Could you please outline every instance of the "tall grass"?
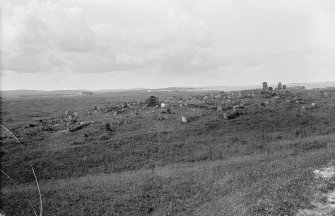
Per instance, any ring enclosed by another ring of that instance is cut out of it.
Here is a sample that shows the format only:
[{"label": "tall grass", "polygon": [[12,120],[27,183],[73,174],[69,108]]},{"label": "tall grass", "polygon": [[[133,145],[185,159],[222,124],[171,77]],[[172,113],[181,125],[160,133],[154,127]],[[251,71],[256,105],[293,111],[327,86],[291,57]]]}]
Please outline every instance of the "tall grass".
[{"label": "tall grass", "polygon": [[[38,191],[39,196],[40,208],[39,216],[42,216],[43,209],[43,205],[41,192],[38,180],[34,169],[31,162],[29,160],[28,162],[29,164],[33,174],[36,184]],[[6,127],[2,125],[0,125],[3,129],[15,139],[16,143],[18,143],[22,149],[25,154],[25,150],[22,144],[16,136]],[[13,180],[13,179],[2,170],[1,171],[2,173],[13,182],[16,187],[18,187],[17,186]],[[26,198],[25,198],[28,202],[31,207],[32,208],[35,215],[36,216],[37,216],[37,213],[35,209],[32,205],[30,201]]]}]

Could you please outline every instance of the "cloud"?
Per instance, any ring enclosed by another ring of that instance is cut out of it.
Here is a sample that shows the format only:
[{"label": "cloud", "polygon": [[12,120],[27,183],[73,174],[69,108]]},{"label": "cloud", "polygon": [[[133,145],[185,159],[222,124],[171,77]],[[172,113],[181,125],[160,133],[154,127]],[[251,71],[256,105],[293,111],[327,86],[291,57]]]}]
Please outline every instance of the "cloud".
[{"label": "cloud", "polygon": [[90,30],[87,24],[82,10],[78,8],[63,8],[59,5],[48,2],[44,3],[32,2],[26,5],[11,6],[5,4],[4,9],[7,11],[3,18],[3,66],[4,70],[11,70],[19,72],[31,72],[48,71],[59,66],[59,61],[64,63],[68,61],[62,59],[62,52],[87,52],[95,49],[95,39],[93,31]]},{"label": "cloud", "polygon": [[234,62],[235,63],[238,65],[240,65],[248,67],[254,67],[262,65],[262,58],[260,56],[254,55],[246,55],[240,54],[235,57]]},{"label": "cloud", "polygon": [[[314,71],[326,78],[331,77],[334,67],[327,55],[312,63],[310,58],[293,56],[285,58],[290,52],[305,50],[324,50],[335,49],[335,29],[333,24],[335,20],[335,4],[330,0],[297,0],[293,2],[288,0],[275,1],[255,0],[250,1],[240,0],[214,0],[208,1],[198,0],[46,0],[12,0],[2,4],[2,54],[2,70],[10,71],[3,76],[9,77],[8,73],[17,73],[16,79],[21,76],[24,80],[30,75],[64,77],[56,74],[69,74],[76,79],[91,79],[95,75],[109,77],[119,76],[118,82],[123,78],[127,84],[130,76],[134,77],[134,84],[142,77],[148,79],[174,82],[179,76],[200,84],[211,75],[222,78],[227,85],[236,84],[244,79],[244,84],[252,80],[275,77],[279,73],[285,72],[288,77],[301,78],[307,73],[312,81]],[[219,79],[213,78],[209,82],[219,84]],[[293,71],[296,75],[290,76],[284,71]],[[164,76],[164,80],[159,79]]]},{"label": "cloud", "polygon": [[[127,21],[124,25],[98,24],[89,26],[85,11],[78,7],[65,7],[55,2],[43,2],[34,1],[28,4],[12,6],[6,5],[10,12],[5,16],[4,23],[4,69],[20,72],[29,72],[52,71],[56,68],[62,66],[73,72],[83,72],[87,73],[106,72],[129,70],[136,70],[144,68],[158,68],[178,73],[183,69],[197,71],[226,65],[226,62],[215,56],[215,52],[209,52],[213,47],[214,42],[213,33],[205,21],[191,17],[190,14],[182,12],[176,7],[165,8],[158,4],[153,3],[151,8],[147,8],[145,4],[138,4],[138,10],[134,16],[143,22],[136,26],[127,26]],[[125,3],[118,1],[118,7],[126,11],[132,1],[125,1]],[[157,18],[160,22],[149,25],[146,17]]]},{"label": "cloud", "polygon": [[193,18],[189,15],[170,9],[168,10],[163,10],[161,14],[168,22],[164,25],[158,27],[144,26],[140,26],[137,28],[122,28],[115,26],[105,24],[95,26],[92,28],[96,34],[97,40],[97,49],[106,56],[113,57],[116,59],[113,69],[118,68],[133,69],[146,67],[150,68],[157,67],[163,72],[167,69],[169,73],[176,73],[192,71],[194,72],[227,65],[227,60],[223,60],[213,52],[215,41],[211,30],[204,21]]}]

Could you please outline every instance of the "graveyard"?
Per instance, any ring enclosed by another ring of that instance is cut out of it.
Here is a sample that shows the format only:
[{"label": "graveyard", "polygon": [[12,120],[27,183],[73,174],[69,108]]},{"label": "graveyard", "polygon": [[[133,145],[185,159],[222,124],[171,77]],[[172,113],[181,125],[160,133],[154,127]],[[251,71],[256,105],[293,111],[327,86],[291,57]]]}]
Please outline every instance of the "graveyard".
[{"label": "graveyard", "polygon": [[[39,184],[43,206],[43,215],[220,215],[313,215],[320,213],[317,203],[322,201],[324,215],[334,215],[334,197],[335,179],[334,173],[335,157],[335,88],[320,89],[290,88],[280,83],[275,87],[269,87],[263,82],[263,88],[238,91],[138,91],[93,94],[89,93],[71,96],[45,96],[2,97],[1,124],[17,137],[21,144],[5,129],[1,128],[1,213],[5,215],[33,215],[41,210],[39,196],[29,163],[34,167]],[[314,176],[326,168],[332,175],[323,180]]]}]

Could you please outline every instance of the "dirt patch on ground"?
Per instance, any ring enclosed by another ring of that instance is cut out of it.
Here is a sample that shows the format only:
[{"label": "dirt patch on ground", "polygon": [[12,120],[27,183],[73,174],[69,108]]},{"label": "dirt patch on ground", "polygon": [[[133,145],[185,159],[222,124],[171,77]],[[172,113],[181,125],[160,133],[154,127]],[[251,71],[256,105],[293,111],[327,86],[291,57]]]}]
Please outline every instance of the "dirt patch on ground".
[{"label": "dirt patch on ground", "polygon": [[312,208],[299,210],[297,216],[331,216],[335,215],[335,170],[334,165],[329,164],[327,167],[318,170],[314,170],[313,172],[317,180],[315,197],[311,204],[312,204]]}]

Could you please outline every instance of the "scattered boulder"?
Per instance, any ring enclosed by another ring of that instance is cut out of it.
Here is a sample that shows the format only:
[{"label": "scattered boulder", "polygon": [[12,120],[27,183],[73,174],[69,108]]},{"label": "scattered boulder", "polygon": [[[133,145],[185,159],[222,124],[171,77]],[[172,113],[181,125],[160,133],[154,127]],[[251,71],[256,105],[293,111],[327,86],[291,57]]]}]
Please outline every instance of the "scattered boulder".
[{"label": "scattered boulder", "polygon": [[69,129],[70,132],[74,132],[82,129],[87,126],[91,124],[93,122],[82,122],[81,124],[71,129]]},{"label": "scattered boulder", "polygon": [[230,119],[234,119],[241,115],[241,113],[239,112],[235,112],[233,113],[229,115],[228,115],[227,119],[230,120]]},{"label": "scattered boulder", "polygon": [[158,115],[157,120],[164,120],[166,118],[163,116],[159,116]]},{"label": "scattered boulder", "polygon": [[233,112],[236,112],[237,108],[241,107],[239,105],[235,105],[234,107],[233,105]]},{"label": "scattered boulder", "polygon": [[24,127],[27,128],[31,128],[37,126],[36,124],[30,123]]},{"label": "scattered boulder", "polygon": [[236,118],[242,114],[240,112],[236,112],[230,113],[225,112],[224,114],[223,112],[223,118],[227,120],[235,119]]},{"label": "scattered boulder", "polygon": [[187,120],[185,116],[182,116],[182,123],[187,123]]},{"label": "scattered boulder", "polygon": [[147,106],[150,107],[155,107],[159,105],[159,100],[158,98],[154,96],[150,96],[147,100],[146,98],[146,102],[145,100]]},{"label": "scattered boulder", "polygon": [[304,209],[299,209],[297,215],[298,216],[315,216],[319,215],[326,216],[333,216],[335,211],[334,212],[335,206],[335,191],[334,186],[335,180],[334,182],[335,170],[334,166],[331,162],[328,167],[323,168],[319,170],[314,170],[313,173],[315,176],[315,190],[314,188],[315,193],[312,200],[313,205],[308,208]]},{"label": "scattered boulder", "polygon": [[223,110],[223,109],[221,105],[218,105],[216,110],[219,112],[222,112]]},{"label": "scattered boulder", "polygon": [[310,104],[312,105],[306,106],[302,106],[303,111],[305,109],[315,109],[316,108],[316,104],[314,103]]},{"label": "scattered boulder", "polygon": [[110,123],[105,122],[104,125],[105,131],[109,132],[110,131],[111,131]]},{"label": "scattered boulder", "polygon": [[0,147],[0,154],[7,154],[9,152],[3,148],[4,147]]},{"label": "scattered boulder", "polygon": [[201,115],[191,115],[193,116],[188,116],[187,118],[187,122],[191,122],[195,121],[199,119]]},{"label": "scattered boulder", "polygon": [[331,167],[321,168],[323,169],[319,170],[318,169],[313,171],[313,172],[316,177],[316,178],[331,179],[334,175],[335,177],[335,170],[334,166],[329,166]]},{"label": "scattered boulder", "polygon": [[109,139],[109,135],[106,133],[101,135],[100,136],[99,138],[102,142],[104,140],[108,140]]},{"label": "scattered boulder", "polygon": [[224,119],[228,119],[228,115],[226,112],[224,113],[223,114]]},{"label": "scattered boulder", "polygon": [[46,127],[42,127],[42,131],[53,131],[53,129],[49,126],[44,126]]}]

